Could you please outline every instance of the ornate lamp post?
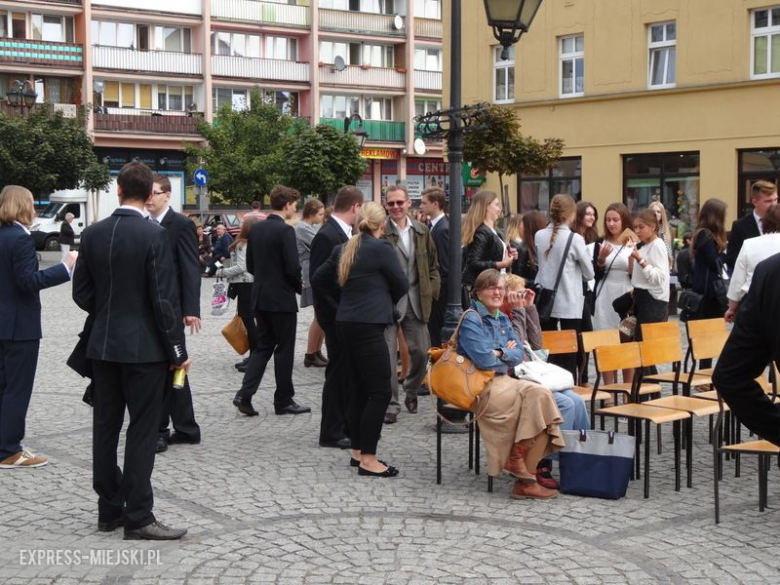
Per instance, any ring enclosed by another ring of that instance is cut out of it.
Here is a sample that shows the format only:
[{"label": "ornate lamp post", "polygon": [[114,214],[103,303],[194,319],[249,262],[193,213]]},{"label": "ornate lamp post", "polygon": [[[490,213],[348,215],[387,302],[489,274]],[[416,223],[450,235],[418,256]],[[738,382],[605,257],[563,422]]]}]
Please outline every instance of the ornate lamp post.
[{"label": "ornate lamp post", "polygon": [[21,108],[23,113],[25,107],[30,109],[35,105],[38,95],[30,81],[17,79],[13,83],[6,96],[7,103],[14,108]]},{"label": "ornate lamp post", "polygon": [[354,113],[349,116],[344,118],[344,130],[345,134],[350,134],[350,127],[353,120],[358,120],[358,128],[353,132],[351,132],[355,137],[361,149],[363,148],[368,138],[368,134],[363,126],[363,119],[358,113]]}]

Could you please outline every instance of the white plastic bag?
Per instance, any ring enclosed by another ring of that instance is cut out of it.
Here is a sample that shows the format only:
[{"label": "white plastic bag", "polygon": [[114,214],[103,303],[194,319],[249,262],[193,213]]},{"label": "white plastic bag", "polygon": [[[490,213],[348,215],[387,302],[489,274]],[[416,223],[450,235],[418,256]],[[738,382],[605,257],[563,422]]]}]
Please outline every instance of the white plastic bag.
[{"label": "white plastic bag", "polygon": [[226,283],[220,279],[216,280],[213,285],[213,291],[211,305],[211,314],[214,316],[219,316],[225,314],[229,307],[228,287]]},{"label": "white plastic bag", "polygon": [[530,381],[538,384],[546,388],[552,392],[563,391],[572,389],[574,385],[574,380],[573,375],[569,371],[554,364],[547,363],[537,356],[528,344],[524,344],[524,352],[531,360],[525,361],[515,367],[515,373],[518,378]]}]

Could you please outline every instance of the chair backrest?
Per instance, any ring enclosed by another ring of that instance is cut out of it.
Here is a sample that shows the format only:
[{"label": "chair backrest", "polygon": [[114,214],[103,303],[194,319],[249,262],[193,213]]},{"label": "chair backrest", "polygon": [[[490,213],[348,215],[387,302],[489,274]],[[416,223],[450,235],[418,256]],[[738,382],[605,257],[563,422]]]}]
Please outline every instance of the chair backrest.
[{"label": "chair backrest", "polygon": [[618,329],[610,329],[608,330],[604,330],[588,332],[582,332],[580,336],[583,352],[587,354],[591,352],[598,347],[616,345],[620,344],[620,334]]},{"label": "chair backrest", "polygon": [[705,335],[693,337],[689,339],[690,349],[692,353],[693,359],[697,361],[707,359],[713,359],[718,358],[729,336],[729,331],[722,331],[717,333],[713,332]]},{"label": "chair backrest", "polygon": [[609,372],[626,369],[632,369],[641,367],[642,363],[642,359],[639,347],[639,343],[635,342],[628,343],[596,347],[594,351],[596,369],[598,373]]},{"label": "chair backrest", "polygon": [[675,369],[682,358],[683,351],[678,331],[674,337],[646,339],[639,343],[642,362],[642,367],[647,367],[670,363],[675,364]]},{"label": "chair backrest", "polygon": [[687,337],[689,340],[695,337],[700,337],[711,334],[715,334],[727,331],[725,318],[719,317],[717,318],[694,320],[689,320],[686,324],[686,329]]},{"label": "chair backrest", "polygon": [[542,331],[542,348],[548,350],[551,355],[578,353],[577,332],[574,330],[564,330],[562,331]]},{"label": "chair backrest", "polygon": [[640,326],[643,340],[649,340],[665,338],[678,337],[680,332],[679,326],[676,322],[670,321],[665,322],[640,324]]}]

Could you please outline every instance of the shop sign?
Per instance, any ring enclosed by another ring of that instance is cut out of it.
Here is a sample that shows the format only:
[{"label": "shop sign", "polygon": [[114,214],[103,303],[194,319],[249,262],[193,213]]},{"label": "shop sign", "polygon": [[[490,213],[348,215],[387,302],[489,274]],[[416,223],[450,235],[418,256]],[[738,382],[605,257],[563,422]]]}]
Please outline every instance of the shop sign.
[{"label": "shop sign", "polygon": [[384,160],[393,159],[400,159],[400,151],[395,149],[377,148],[363,148],[361,151],[361,157],[369,159],[380,159]]}]

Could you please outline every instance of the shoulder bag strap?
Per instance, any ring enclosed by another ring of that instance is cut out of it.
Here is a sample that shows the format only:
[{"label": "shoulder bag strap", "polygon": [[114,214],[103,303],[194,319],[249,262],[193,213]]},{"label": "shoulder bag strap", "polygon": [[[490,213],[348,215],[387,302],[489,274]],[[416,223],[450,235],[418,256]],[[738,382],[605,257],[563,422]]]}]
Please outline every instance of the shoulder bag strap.
[{"label": "shoulder bag strap", "polygon": [[469,308],[462,313],[450,339],[450,343],[457,349],[457,344],[459,331],[464,318],[468,312],[472,312],[477,314],[479,317],[479,313],[476,310]]},{"label": "shoulder bag strap", "polygon": [[571,231],[565,247],[562,259],[559,267],[558,272],[553,290],[557,290],[560,282],[568,253],[573,239],[574,233],[575,232]]},{"label": "shoulder bag strap", "polygon": [[602,290],[612,266],[622,250],[625,248],[625,244],[620,246],[620,247],[607,268],[601,280],[601,287],[595,292],[594,296],[594,300],[596,299]]}]

